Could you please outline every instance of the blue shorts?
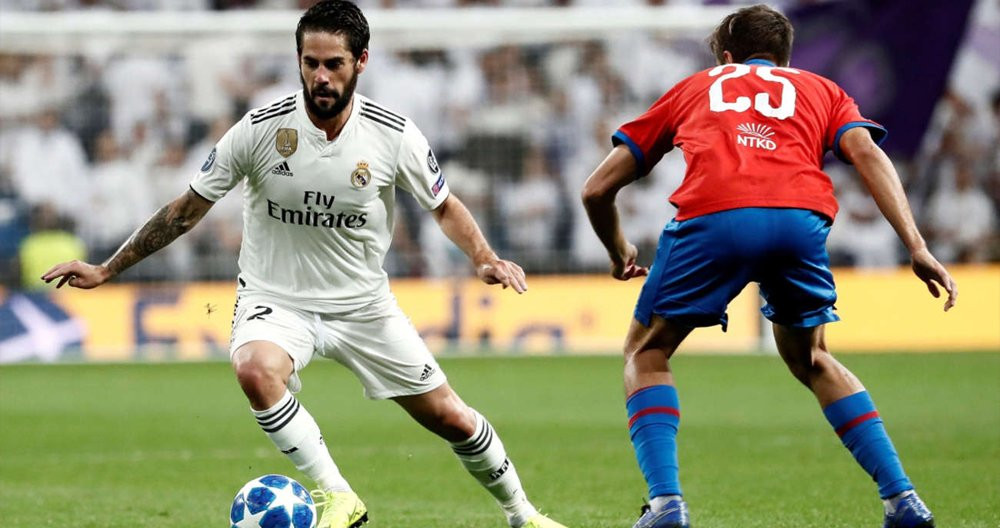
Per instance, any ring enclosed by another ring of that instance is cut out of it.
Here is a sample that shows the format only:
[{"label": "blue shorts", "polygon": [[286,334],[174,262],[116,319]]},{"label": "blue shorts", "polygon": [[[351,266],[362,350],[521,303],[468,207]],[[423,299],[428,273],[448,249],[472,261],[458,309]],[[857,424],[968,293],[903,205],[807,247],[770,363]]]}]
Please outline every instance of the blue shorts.
[{"label": "blue shorts", "polygon": [[653,314],[692,327],[722,325],[725,331],[728,321],[725,308],[750,282],[758,282],[765,304],[760,311],[772,322],[786,326],[808,328],[839,320],[835,312],[836,293],[825,242],[832,222],[823,215],[803,209],[743,208],[719,212],[682,221],[670,221],[662,232],[655,259],[639,297],[634,317],[645,326],[649,326]]}]

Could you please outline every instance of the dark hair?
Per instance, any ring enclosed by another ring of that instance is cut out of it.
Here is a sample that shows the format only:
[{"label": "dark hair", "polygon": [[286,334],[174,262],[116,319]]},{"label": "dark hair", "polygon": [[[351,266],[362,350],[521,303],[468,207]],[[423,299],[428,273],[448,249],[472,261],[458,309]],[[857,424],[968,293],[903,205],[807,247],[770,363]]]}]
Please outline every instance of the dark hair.
[{"label": "dark hair", "polygon": [[295,34],[296,38],[297,52],[301,54],[303,36],[305,32],[318,31],[336,34],[340,33],[346,36],[350,49],[355,58],[359,57],[368,46],[370,36],[370,32],[367,20],[359,8],[353,3],[343,0],[325,0],[317,3],[303,14],[299,21]]},{"label": "dark hair", "polygon": [[724,63],[723,52],[728,50],[732,55],[734,62],[741,63],[756,56],[771,56],[780,67],[789,64],[793,38],[793,28],[788,18],[781,13],[763,4],[759,4],[741,9],[729,15],[722,21],[709,38],[710,47],[719,64]]}]

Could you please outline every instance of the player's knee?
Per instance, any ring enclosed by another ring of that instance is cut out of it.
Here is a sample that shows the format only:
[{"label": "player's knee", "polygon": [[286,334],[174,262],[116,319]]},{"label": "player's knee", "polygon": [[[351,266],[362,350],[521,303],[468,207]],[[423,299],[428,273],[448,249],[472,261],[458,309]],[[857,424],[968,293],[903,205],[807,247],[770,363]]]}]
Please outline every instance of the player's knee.
[{"label": "player's knee", "polygon": [[425,417],[425,423],[431,430],[448,441],[456,442],[468,439],[475,431],[475,418],[471,409],[464,405],[448,405],[435,408],[432,413]]},{"label": "player's knee", "polygon": [[812,347],[809,355],[800,356],[800,359],[788,362],[788,366],[792,374],[802,383],[810,388],[814,379],[821,376],[831,368],[833,359],[824,345],[819,344]]},{"label": "player's knee", "polygon": [[444,431],[443,436],[453,441],[459,441],[467,439],[473,435],[475,431],[475,421],[465,413],[457,411],[446,413],[441,422],[442,428]]},{"label": "player's knee", "polygon": [[256,393],[272,388],[277,385],[283,385],[285,376],[282,372],[287,369],[285,364],[268,355],[254,355],[243,360],[235,361],[233,365],[237,380],[247,394]]},{"label": "player's knee", "polygon": [[669,371],[669,358],[670,354],[666,350],[660,349],[653,349],[647,348],[643,349],[626,347],[624,353],[625,373],[640,374]]},{"label": "player's knee", "polygon": [[641,365],[637,361],[637,351],[627,349],[626,347],[624,355],[624,370],[626,378],[635,376],[642,373]]},{"label": "player's knee", "polygon": [[807,387],[811,386],[813,368],[810,362],[803,361],[803,362],[790,363],[788,366],[790,371],[795,378]]}]

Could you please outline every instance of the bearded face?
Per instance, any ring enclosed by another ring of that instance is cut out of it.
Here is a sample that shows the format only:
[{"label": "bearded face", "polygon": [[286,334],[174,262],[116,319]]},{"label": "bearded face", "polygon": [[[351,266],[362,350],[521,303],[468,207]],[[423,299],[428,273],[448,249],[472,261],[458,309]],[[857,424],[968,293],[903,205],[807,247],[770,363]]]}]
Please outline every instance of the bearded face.
[{"label": "bearded face", "polygon": [[305,94],[305,100],[308,111],[321,120],[326,120],[337,116],[345,109],[352,98],[356,88],[358,77],[358,73],[353,73],[342,90],[338,90],[327,83],[319,83],[307,84],[304,74],[300,76]]},{"label": "bearded face", "polygon": [[300,77],[304,92],[307,109],[312,116],[320,120],[328,120],[341,114],[348,107],[356,88],[359,74],[363,71],[367,61],[367,49],[363,52],[361,57],[354,57],[344,36],[340,34],[317,31],[303,34],[302,47],[299,55]]}]

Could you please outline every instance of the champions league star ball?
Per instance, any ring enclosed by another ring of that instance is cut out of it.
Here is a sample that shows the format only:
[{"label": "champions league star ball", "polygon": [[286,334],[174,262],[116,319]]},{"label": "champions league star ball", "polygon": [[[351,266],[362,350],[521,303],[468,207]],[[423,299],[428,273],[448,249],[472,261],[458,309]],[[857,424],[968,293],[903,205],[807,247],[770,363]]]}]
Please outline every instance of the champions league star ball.
[{"label": "champions league star ball", "polygon": [[233,501],[230,514],[231,528],[315,528],[317,522],[315,505],[308,491],[296,481],[286,476],[272,474],[259,477],[250,481],[242,487]]}]

